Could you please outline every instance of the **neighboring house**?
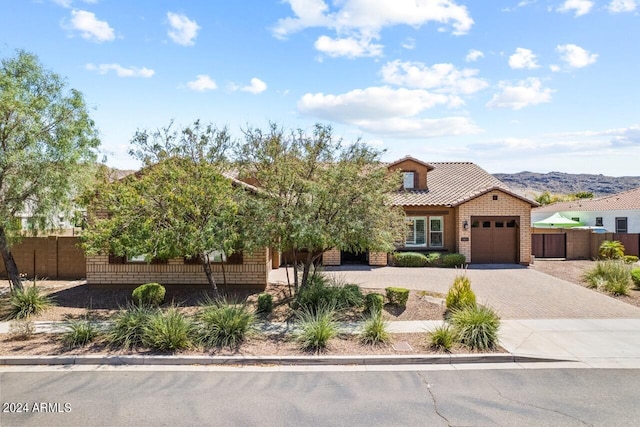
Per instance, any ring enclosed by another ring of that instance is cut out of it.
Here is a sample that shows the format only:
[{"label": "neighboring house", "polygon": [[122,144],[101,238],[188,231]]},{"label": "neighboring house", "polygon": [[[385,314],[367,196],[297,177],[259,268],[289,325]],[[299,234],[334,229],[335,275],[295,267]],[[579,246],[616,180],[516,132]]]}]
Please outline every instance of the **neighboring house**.
[{"label": "neighboring house", "polygon": [[532,210],[532,223],[543,220],[555,213],[580,222],[586,226],[601,227],[612,233],[640,233],[640,187],[613,195],[589,199],[580,199],[568,202],[560,202],[539,207]]},{"label": "neighboring house", "polygon": [[[531,210],[537,203],[513,192],[502,182],[475,164],[468,162],[442,162],[426,163],[409,156],[388,165],[389,171],[401,170],[403,177],[403,189],[394,195],[392,203],[403,208],[407,217],[408,235],[406,242],[398,247],[399,251],[463,253],[469,263],[516,263],[528,265],[531,259]],[[357,260],[357,255],[332,250],[325,253],[323,260],[325,265],[336,265]],[[367,260],[370,265],[387,265],[387,254],[370,253]]]}]

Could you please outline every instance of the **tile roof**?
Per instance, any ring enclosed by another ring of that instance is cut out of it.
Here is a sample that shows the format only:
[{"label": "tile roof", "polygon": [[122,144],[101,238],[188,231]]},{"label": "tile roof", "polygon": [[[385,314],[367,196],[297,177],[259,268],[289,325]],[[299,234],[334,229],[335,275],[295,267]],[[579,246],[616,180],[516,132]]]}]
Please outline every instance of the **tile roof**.
[{"label": "tile roof", "polygon": [[434,162],[428,164],[434,168],[427,175],[427,190],[409,190],[396,193],[393,198],[392,204],[403,206],[445,206],[449,207],[456,206],[492,190],[497,189],[529,203],[533,206],[537,206],[537,203],[515,193],[505,184],[472,162]]},{"label": "tile roof", "polygon": [[535,208],[535,212],[551,212],[574,211],[596,211],[621,210],[640,209],[640,187],[634,189],[611,195],[590,199],[579,199],[574,201],[564,202],[560,202]]}]

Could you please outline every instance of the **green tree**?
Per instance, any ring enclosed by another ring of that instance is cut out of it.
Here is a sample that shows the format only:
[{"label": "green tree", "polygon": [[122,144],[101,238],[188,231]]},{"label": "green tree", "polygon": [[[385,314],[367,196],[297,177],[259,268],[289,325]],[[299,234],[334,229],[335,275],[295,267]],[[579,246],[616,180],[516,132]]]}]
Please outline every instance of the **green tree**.
[{"label": "green tree", "polygon": [[86,180],[87,172],[95,163],[99,142],[94,124],[90,118],[82,94],[74,89],[66,90],[66,82],[58,75],[45,69],[35,55],[19,50],[15,57],[2,59],[0,66],[0,250],[10,282],[14,290],[23,290],[19,271],[10,249],[20,238],[20,225],[15,216],[21,212],[29,212],[32,229],[50,229],[58,227],[53,222],[59,214],[68,213],[73,203],[73,195],[79,193]]},{"label": "green tree", "polygon": [[[333,248],[351,252],[374,251],[393,251],[395,242],[403,240],[406,230],[403,209],[390,206],[390,194],[400,188],[401,182],[399,174],[390,174],[379,158],[381,153],[358,142],[346,146],[333,138],[331,127],[317,124],[310,136],[299,130],[286,134],[273,123],[266,133],[254,127],[244,131],[245,141],[241,146],[238,154],[243,176],[263,190],[260,197],[249,198],[247,218],[255,219],[244,226],[252,242],[276,248],[283,252],[307,252],[303,259],[294,259],[295,286],[306,286],[312,266],[325,251]],[[298,284],[297,263],[303,264],[302,281]]]},{"label": "green tree", "polygon": [[137,132],[132,141],[131,155],[145,163],[142,171],[120,180],[105,179],[93,196],[89,225],[83,236],[85,250],[91,255],[108,251],[119,256],[144,256],[149,261],[154,258],[167,259],[181,256],[199,259],[209,284],[217,292],[217,285],[212,273],[210,253],[215,250],[230,255],[239,248],[239,216],[245,191],[222,173],[225,163],[225,153],[231,144],[226,130],[218,130],[209,125],[203,127],[197,120],[192,126],[176,131],[171,126],[154,132]]}]

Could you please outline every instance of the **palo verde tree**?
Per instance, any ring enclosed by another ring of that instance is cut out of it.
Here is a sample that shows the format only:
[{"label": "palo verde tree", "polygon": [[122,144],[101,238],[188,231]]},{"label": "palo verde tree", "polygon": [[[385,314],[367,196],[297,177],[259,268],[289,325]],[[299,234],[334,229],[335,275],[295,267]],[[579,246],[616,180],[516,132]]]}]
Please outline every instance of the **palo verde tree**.
[{"label": "palo verde tree", "polygon": [[[277,248],[283,253],[293,253],[294,277],[296,289],[307,284],[312,265],[328,250],[334,248],[349,252],[378,251],[388,252],[394,250],[394,242],[402,241],[406,232],[403,210],[389,205],[391,193],[400,189],[401,183],[399,174],[390,174],[380,159],[381,153],[359,142],[347,145],[333,138],[331,126],[316,124],[310,136],[302,131],[286,133],[273,123],[267,133],[255,128],[244,130],[245,142],[239,145],[238,160],[241,166],[243,177],[263,190],[259,196],[248,199],[246,217],[254,219],[244,226],[250,241]],[[303,266],[301,283],[298,282],[298,262]],[[305,253],[301,260],[297,258],[298,253]]]},{"label": "palo verde tree", "polygon": [[81,93],[73,89],[67,90],[65,81],[57,74],[45,69],[35,55],[19,50],[14,57],[2,59],[0,65],[0,250],[13,291],[23,290],[18,268],[10,249],[20,238],[20,223],[16,216],[22,212],[28,212],[31,230],[41,230],[57,228],[58,215],[69,213],[74,195],[80,193],[88,172],[95,163],[99,142],[96,131]]},{"label": "palo verde tree", "polygon": [[216,294],[218,290],[212,272],[210,254],[214,251],[220,251],[228,256],[238,249],[240,211],[245,190],[224,175],[225,154],[231,143],[226,129],[219,130],[210,125],[204,126],[197,121],[190,126],[179,130],[172,129],[172,125],[154,132],[138,131],[132,141],[131,155],[143,162],[144,166],[139,172],[120,180],[105,180],[92,196],[88,230],[83,235],[85,250],[90,254],[109,252],[119,256],[145,256],[146,261],[178,257],[197,258],[201,263],[208,282]]}]

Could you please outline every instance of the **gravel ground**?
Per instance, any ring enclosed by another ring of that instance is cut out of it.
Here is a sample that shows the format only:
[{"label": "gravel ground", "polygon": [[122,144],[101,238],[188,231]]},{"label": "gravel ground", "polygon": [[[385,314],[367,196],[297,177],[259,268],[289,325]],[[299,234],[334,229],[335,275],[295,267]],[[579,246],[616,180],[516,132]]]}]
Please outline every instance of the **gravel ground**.
[{"label": "gravel ground", "polygon": [[[597,261],[587,260],[548,260],[536,259],[531,268],[558,278],[586,287],[586,283],[582,279],[583,275],[589,270],[595,267]],[[632,287],[629,291],[629,295],[625,296],[615,296],[607,294],[612,297],[628,304],[640,307],[640,291]],[[599,292],[595,290],[593,292]]]}]

